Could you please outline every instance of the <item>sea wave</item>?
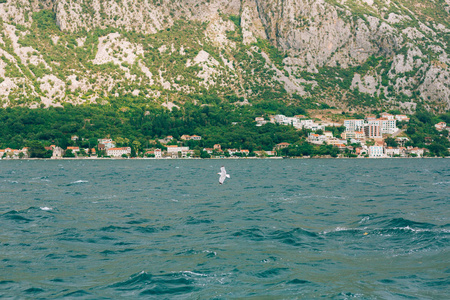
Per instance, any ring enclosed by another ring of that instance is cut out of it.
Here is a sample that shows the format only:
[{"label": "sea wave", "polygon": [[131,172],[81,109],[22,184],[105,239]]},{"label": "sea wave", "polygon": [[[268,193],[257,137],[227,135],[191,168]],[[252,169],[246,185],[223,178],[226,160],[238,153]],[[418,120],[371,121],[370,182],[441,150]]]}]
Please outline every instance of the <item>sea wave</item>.
[{"label": "sea wave", "polygon": [[165,297],[180,295],[188,295],[196,289],[194,282],[188,275],[193,275],[194,273],[189,274],[185,272],[170,273],[159,275],[155,275],[142,271],[139,273],[131,275],[128,279],[111,285],[111,287],[119,291],[131,291],[129,290],[137,291],[142,296],[148,295],[163,296],[167,296]]},{"label": "sea wave", "polygon": [[446,185],[450,184],[450,181],[446,181],[444,182],[438,182],[432,184],[434,185]]},{"label": "sea wave", "polygon": [[80,184],[87,183],[90,181],[84,180],[79,180],[72,182],[66,185],[68,186]]},{"label": "sea wave", "polygon": [[33,220],[24,216],[23,211],[11,210],[7,212],[2,214],[2,218],[18,222],[23,222],[27,223],[32,221]]},{"label": "sea wave", "polygon": [[245,240],[262,241],[267,240],[271,240],[280,242],[284,244],[295,246],[311,246],[316,244],[309,242],[315,241],[320,238],[316,233],[299,228],[295,228],[290,230],[264,230],[256,228],[250,228],[248,229],[243,229],[233,233],[233,237],[240,237]]}]

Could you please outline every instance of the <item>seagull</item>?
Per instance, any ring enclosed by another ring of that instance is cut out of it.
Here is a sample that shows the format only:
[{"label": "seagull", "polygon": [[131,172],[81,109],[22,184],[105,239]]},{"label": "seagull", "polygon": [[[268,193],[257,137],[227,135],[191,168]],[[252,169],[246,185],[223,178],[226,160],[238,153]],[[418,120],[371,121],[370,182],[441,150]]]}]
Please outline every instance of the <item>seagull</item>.
[{"label": "seagull", "polygon": [[224,182],[226,178],[230,178],[230,175],[226,173],[225,167],[223,165],[220,170],[220,173],[217,173],[220,175],[219,182],[220,184],[224,184],[222,183]]}]

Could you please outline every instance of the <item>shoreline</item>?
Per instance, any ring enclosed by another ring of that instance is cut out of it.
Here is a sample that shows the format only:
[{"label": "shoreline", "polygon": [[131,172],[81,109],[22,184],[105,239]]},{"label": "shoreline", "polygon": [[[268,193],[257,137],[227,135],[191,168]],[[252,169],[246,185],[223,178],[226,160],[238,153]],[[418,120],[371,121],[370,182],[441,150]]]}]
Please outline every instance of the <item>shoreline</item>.
[{"label": "shoreline", "polygon": [[93,157],[71,158],[28,158],[6,159],[0,159],[0,161],[16,161],[47,160],[51,161],[74,160],[155,160],[159,161],[172,160],[285,160],[283,159],[292,160],[315,159],[350,159],[354,160],[365,159],[425,159],[446,159],[450,158],[450,156],[445,157],[232,157],[228,158],[224,157],[216,158],[145,158],[141,157],[127,158],[123,158],[119,157],[115,158],[111,157]]}]

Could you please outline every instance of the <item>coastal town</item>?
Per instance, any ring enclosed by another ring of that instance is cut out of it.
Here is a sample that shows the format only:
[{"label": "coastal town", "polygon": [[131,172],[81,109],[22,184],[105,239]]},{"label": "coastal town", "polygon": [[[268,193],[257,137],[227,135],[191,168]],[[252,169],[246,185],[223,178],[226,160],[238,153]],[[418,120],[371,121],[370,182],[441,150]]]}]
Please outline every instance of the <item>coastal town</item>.
[{"label": "coastal town", "polygon": [[[404,134],[404,130],[398,126],[400,121],[403,125],[409,122],[409,117],[405,115],[395,115],[387,113],[381,113],[378,117],[370,115],[362,119],[344,119],[340,122],[330,122],[316,118],[312,119],[302,115],[290,117],[281,114],[265,117],[255,117],[254,126],[264,126],[269,123],[284,126],[291,126],[298,130],[307,130],[306,142],[311,145],[329,145],[338,149],[338,153],[335,157],[376,158],[409,157],[425,157],[428,149],[408,146],[409,138]],[[73,158],[79,159],[92,158],[138,158],[161,159],[194,158],[281,158],[285,157],[285,149],[294,146],[286,142],[278,143],[270,150],[251,151],[247,149],[224,148],[219,144],[214,144],[212,148],[200,147],[191,148],[186,144],[190,141],[202,141],[202,136],[185,134],[177,138],[170,136],[149,141],[148,147],[143,147],[140,152],[137,145],[117,147],[117,143],[124,144],[123,138],[113,139],[108,137],[97,139],[97,144],[87,148],[76,146],[77,142],[84,139],[77,136],[70,136],[74,146],[68,146],[64,149],[56,144],[44,147],[47,154],[46,158],[54,159]],[[30,157],[29,148],[25,147],[21,149],[0,149],[0,159],[22,159]],[[449,126],[444,122],[440,122],[434,125],[437,131],[446,133],[448,139]],[[326,130],[331,128],[338,128],[341,130]],[[315,156],[301,155],[306,158]]]}]

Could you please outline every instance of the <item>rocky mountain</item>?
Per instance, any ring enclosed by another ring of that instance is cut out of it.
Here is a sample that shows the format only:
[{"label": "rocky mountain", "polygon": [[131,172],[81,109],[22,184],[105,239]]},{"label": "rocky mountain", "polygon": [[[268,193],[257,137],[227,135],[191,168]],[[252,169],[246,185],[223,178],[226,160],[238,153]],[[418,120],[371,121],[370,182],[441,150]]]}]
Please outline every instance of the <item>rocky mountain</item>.
[{"label": "rocky mountain", "polygon": [[396,108],[408,111],[414,109],[418,104],[434,111],[448,110],[450,106],[450,37],[450,0],[202,0],[0,0],[0,101],[3,106],[57,106],[67,103],[107,103],[113,99],[128,101],[139,101],[148,105],[183,106],[187,101],[199,105],[215,101],[210,95],[242,105],[260,101],[282,101],[307,107],[330,106],[356,110],[366,110],[376,108]]}]

